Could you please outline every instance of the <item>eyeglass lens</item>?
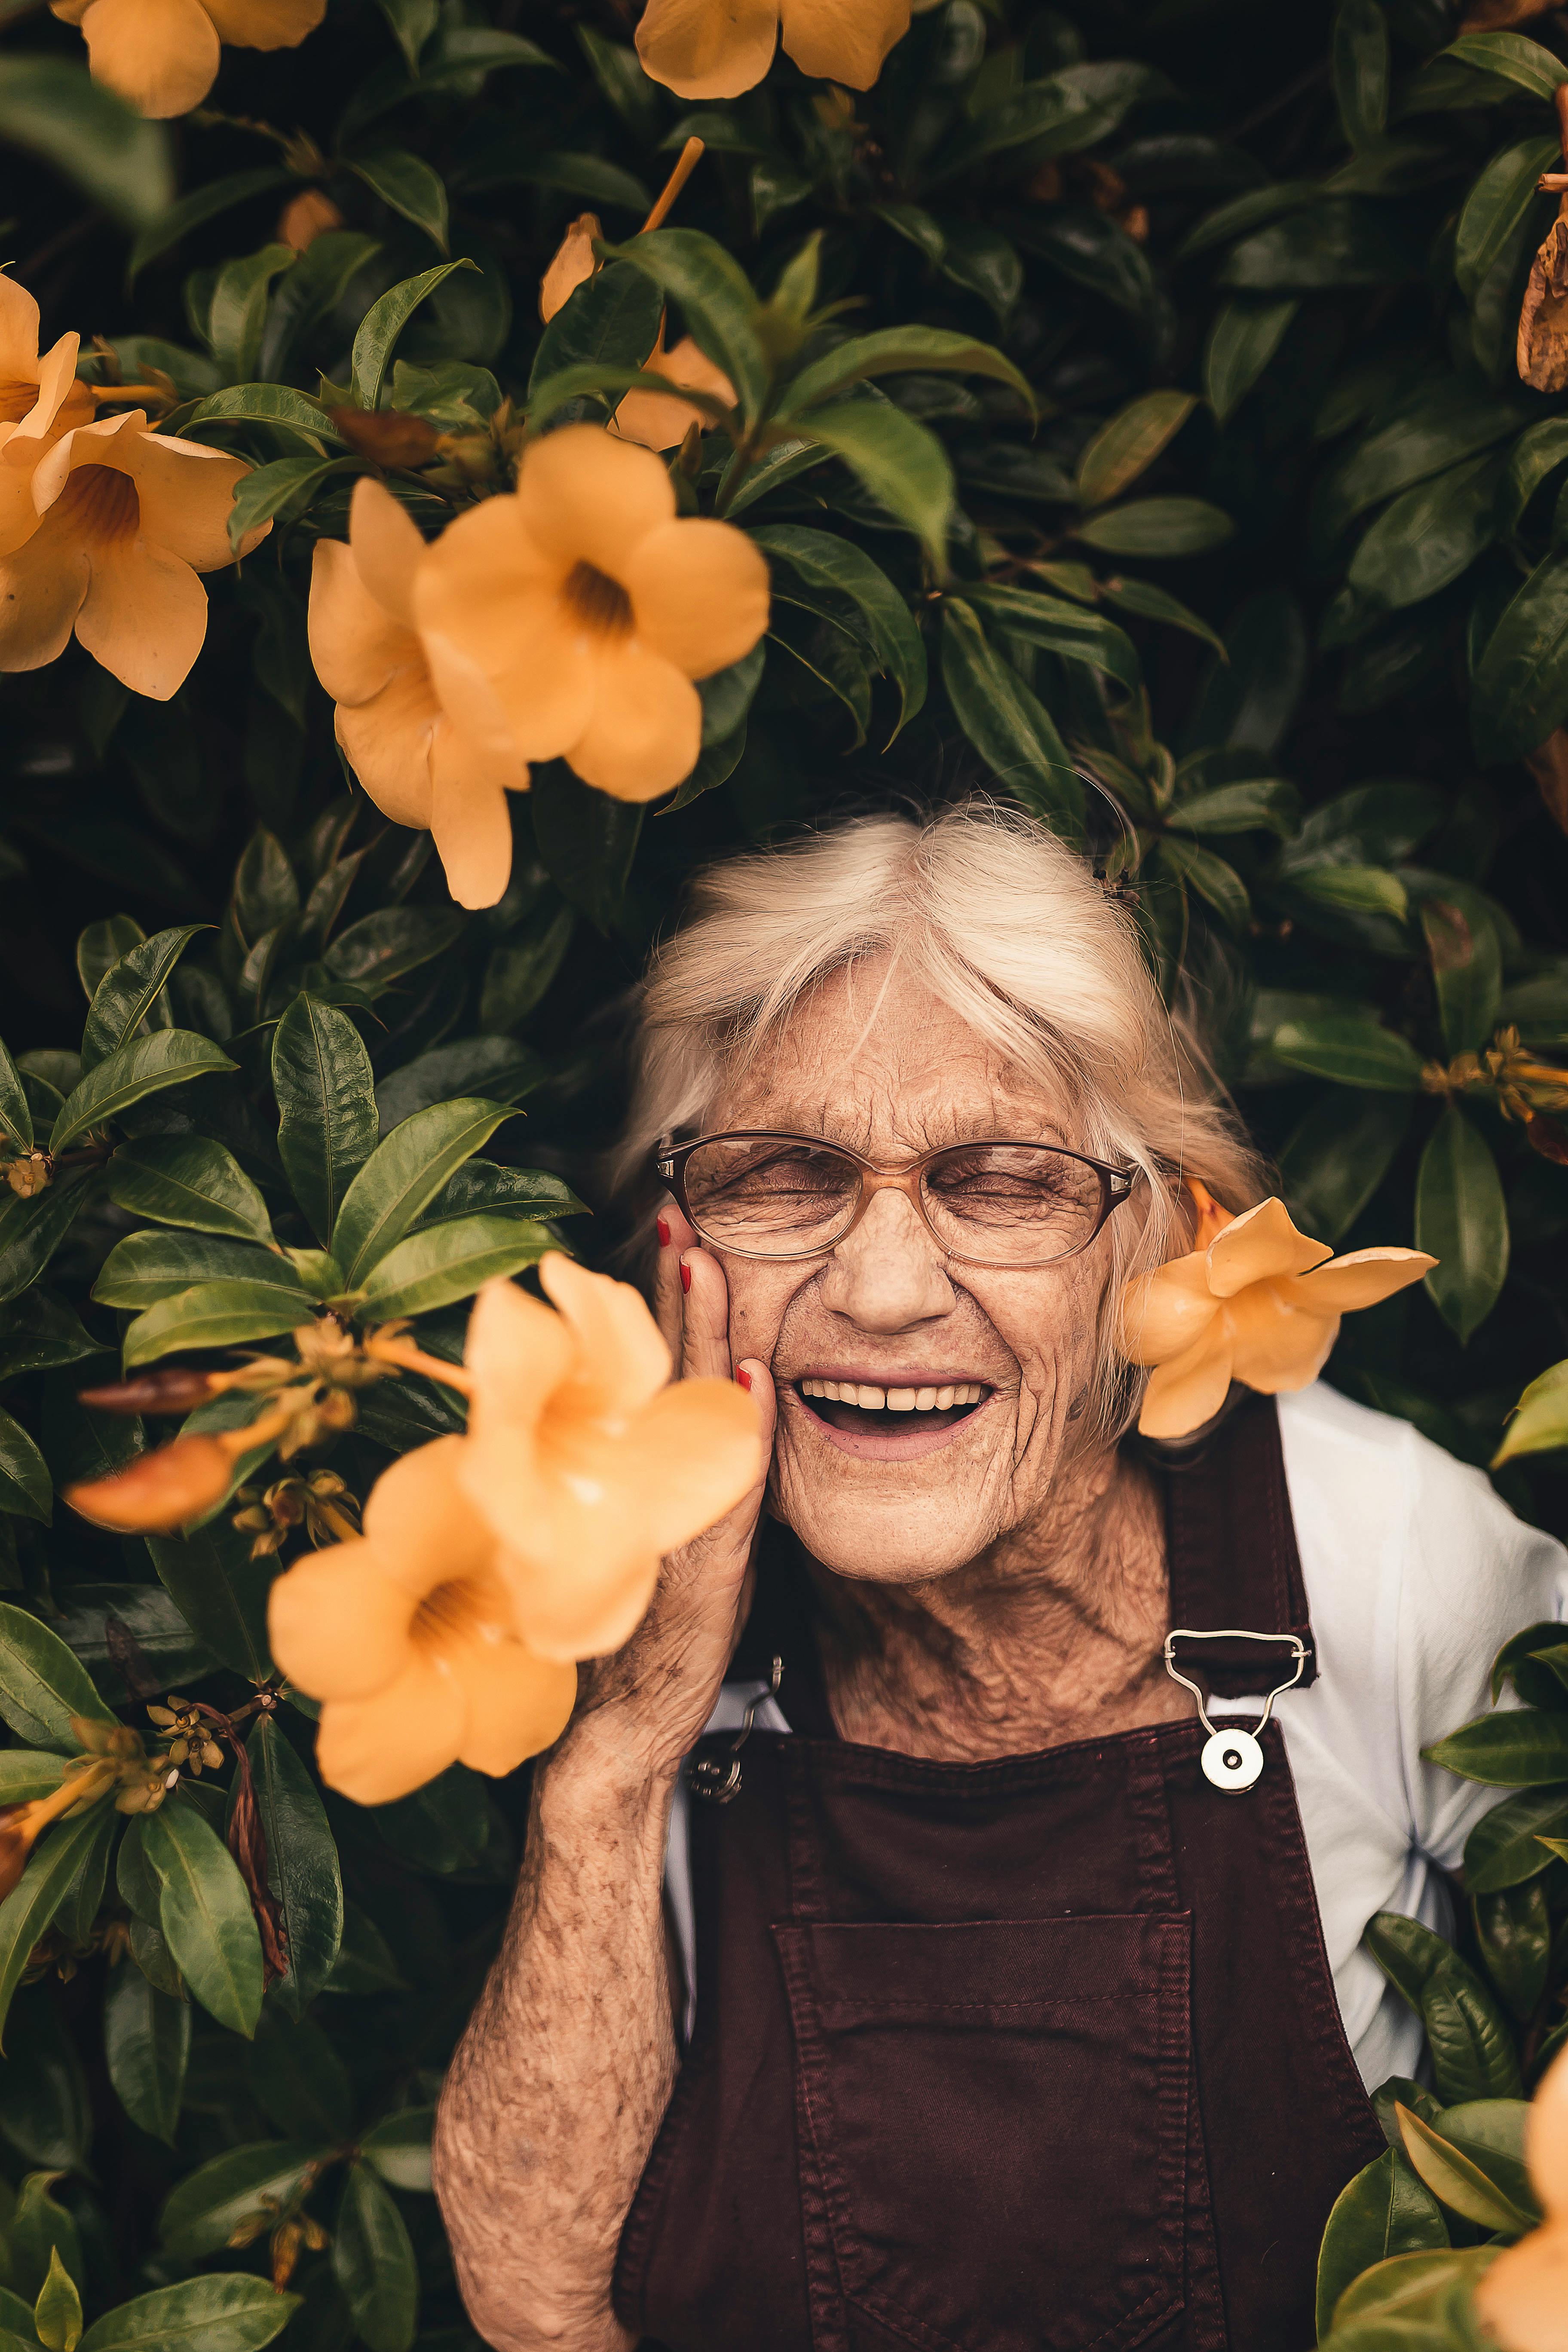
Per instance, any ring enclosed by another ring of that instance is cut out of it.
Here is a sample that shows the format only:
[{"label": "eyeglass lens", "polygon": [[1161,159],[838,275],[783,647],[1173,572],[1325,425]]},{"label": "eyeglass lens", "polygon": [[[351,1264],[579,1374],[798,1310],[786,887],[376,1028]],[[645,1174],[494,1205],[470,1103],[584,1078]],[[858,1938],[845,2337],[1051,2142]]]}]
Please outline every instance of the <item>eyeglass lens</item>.
[{"label": "eyeglass lens", "polygon": [[[1096,1168],[1067,1153],[1046,1147],[980,1141],[944,1152],[928,1165],[921,1177],[921,1202],[934,1234],[953,1254],[1001,1263],[1039,1264],[1071,1254],[1091,1240],[1104,1213],[1104,1185]],[[686,1162],[685,1181],[689,1215],[699,1233],[716,1246],[759,1256],[792,1256],[830,1247],[853,1219],[860,1196],[861,1171],[857,1162],[829,1146],[785,1137],[721,1138],[702,1142]]]}]

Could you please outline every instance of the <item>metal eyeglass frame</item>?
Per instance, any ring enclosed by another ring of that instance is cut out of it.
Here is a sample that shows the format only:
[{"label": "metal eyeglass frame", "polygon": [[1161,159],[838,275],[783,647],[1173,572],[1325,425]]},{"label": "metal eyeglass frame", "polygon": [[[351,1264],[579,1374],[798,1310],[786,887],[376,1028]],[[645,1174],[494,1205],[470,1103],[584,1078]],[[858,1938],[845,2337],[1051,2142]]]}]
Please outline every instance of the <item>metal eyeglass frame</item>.
[{"label": "metal eyeglass frame", "polygon": [[[959,1264],[1025,1270],[1064,1262],[1091,1246],[1113,1212],[1130,1197],[1139,1173],[1037,1139],[983,1138],[934,1150],[897,1171],[881,1170],[858,1153],[824,1139],[778,1130],[726,1130],[699,1137],[679,1146],[661,1146],[653,1161],[658,1174],[668,1183],[680,1210],[700,1237],[725,1255],[772,1263],[795,1262],[829,1254],[856,1228],[876,1191],[896,1190],[904,1193],[944,1256]],[[1073,1248],[1042,1259],[993,1259],[953,1250],[932,1224],[921,1197],[921,1179],[935,1162],[992,1143],[1028,1150],[1047,1150],[1091,1168],[1100,1182],[1100,1210],[1090,1233]],[[833,1152],[856,1165],[861,1175],[859,1195],[847,1222],[826,1241],[806,1249],[778,1253],[750,1250],[707,1236],[688,1204],[685,1169],[693,1152],[710,1143],[747,1140],[794,1142]]]}]

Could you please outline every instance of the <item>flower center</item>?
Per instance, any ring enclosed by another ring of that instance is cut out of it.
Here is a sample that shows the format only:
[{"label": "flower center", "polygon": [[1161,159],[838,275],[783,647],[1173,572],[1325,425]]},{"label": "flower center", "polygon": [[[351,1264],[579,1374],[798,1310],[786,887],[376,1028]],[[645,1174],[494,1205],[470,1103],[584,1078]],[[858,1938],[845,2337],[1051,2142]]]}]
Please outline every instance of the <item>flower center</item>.
[{"label": "flower center", "polygon": [[479,1585],[459,1578],[438,1584],[419,1603],[410,1626],[410,1637],[416,1648],[427,1654],[439,1654],[448,1650],[454,1640],[472,1640],[479,1630],[478,1621],[484,1615],[483,1598]]},{"label": "flower center", "polygon": [[99,466],[85,466],[74,470],[54,509],[64,522],[68,520],[74,536],[99,542],[133,537],[140,524],[140,505],[134,480],[118,469]]},{"label": "flower center", "polygon": [[[0,379],[0,423],[20,423],[35,406],[40,394],[38,383],[27,380]],[[58,437],[63,432],[90,420],[96,410],[89,387],[74,382],[68,389],[57,413],[53,437]]]},{"label": "flower center", "polygon": [[629,596],[618,582],[584,561],[578,562],[567,576],[561,593],[574,617],[592,634],[608,639],[629,635],[633,626],[633,612]]}]

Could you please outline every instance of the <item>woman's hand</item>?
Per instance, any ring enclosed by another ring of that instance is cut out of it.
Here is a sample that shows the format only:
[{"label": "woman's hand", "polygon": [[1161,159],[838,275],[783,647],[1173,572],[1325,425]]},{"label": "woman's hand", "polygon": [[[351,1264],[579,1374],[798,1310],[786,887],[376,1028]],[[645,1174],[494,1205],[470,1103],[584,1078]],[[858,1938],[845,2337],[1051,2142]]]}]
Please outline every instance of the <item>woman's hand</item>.
[{"label": "woman's hand", "polygon": [[758,1407],[761,1433],[756,1482],[738,1506],[706,1533],[666,1559],[650,1611],[623,1650],[584,1670],[584,1694],[567,1739],[612,1740],[619,1764],[655,1780],[670,1777],[700,1734],[715,1702],[749,1608],[753,1556],[773,1436],[776,1398],[768,1368],[755,1358],[731,1363],[728,1291],[722,1267],[705,1248],[672,1201],[662,1211],[655,1306],[659,1327],[671,1349],[676,1378],[740,1378]]}]

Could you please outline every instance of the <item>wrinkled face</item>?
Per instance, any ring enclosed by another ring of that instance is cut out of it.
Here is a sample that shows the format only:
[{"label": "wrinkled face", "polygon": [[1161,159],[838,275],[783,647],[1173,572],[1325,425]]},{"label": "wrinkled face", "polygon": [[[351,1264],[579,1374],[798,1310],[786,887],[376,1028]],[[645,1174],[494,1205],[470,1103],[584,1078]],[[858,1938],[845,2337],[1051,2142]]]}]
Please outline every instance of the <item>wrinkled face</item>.
[{"label": "wrinkled face", "polygon": [[[1037,1268],[988,1267],[948,1259],[907,1196],[878,1190],[858,1224],[827,1255],[773,1265],[720,1252],[730,1286],[731,1354],[766,1360],[778,1385],[779,1411],[771,1502],[817,1559],[843,1576],[906,1582],[950,1572],[1040,1516],[1092,1375],[1097,1317],[1111,1265],[1109,1230],[1079,1255]],[[928,991],[894,972],[880,959],[840,974],[795,1014],[774,1050],[722,1090],[704,1122],[707,1131],[766,1128],[839,1142],[888,1170],[949,1145],[991,1138],[1084,1148],[1064,1104],[999,1057]],[[830,1390],[870,1391],[852,1403]]]}]

